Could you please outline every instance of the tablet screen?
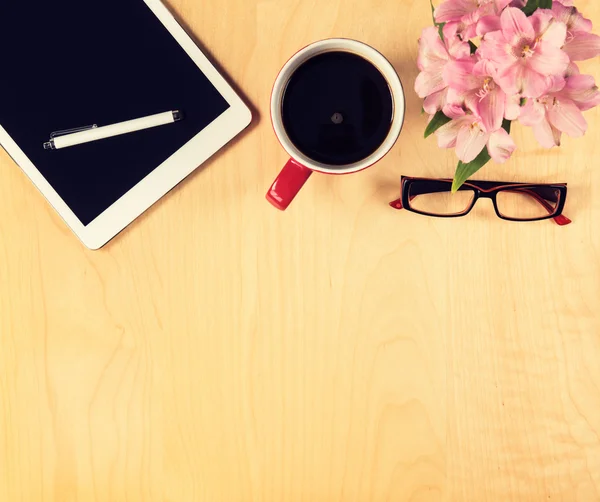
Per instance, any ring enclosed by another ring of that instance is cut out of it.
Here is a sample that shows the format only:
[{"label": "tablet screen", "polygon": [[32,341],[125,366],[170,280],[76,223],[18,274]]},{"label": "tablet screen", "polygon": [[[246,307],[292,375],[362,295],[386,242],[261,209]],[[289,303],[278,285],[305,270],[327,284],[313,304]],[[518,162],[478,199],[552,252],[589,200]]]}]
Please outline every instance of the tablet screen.
[{"label": "tablet screen", "polygon": [[[227,102],[142,0],[105,0],[98,2],[75,0],[0,0],[0,51],[3,75],[0,81],[0,123],[85,226],[91,222],[230,107]],[[102,126],[174,110],[183,110],[186,119],[173,124],[60,150],[44,150],[43,143],[49,140],[51,132],[96,124]]]}]

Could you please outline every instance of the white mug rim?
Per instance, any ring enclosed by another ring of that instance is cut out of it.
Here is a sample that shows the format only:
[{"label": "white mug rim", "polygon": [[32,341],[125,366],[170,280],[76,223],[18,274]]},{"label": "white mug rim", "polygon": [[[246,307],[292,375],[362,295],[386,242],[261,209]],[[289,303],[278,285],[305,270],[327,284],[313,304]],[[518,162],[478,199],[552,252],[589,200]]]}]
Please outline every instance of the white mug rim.
[{"label": "white mug rim", "polygon": [[[405,96],[403,86],[397,73],[389,61],[378,51],[365,43],[350,39],[340,38],[331,38],[312,43],[295,54],[282,68],[275,82],[271,98],[271,117],[273,128],[282,146],[290,156],[299,163],[314,171],[330,174],[347,174],[357,172],[367,168],[381,160],[391,150],[398,139],[404,123],[405,115]],[[352,164],[335,166],[319,162],[303,154],[290,140],[284,127],[281,109],[282,102],[286,87],[291,77],[298,67],[311,58],[323,53],[336,50],[349,52],[357,54],[366,59],[378,68],[389,85],[393,101],[393,118],[390,130],[386,138],[377,150],[366,158]]]}]

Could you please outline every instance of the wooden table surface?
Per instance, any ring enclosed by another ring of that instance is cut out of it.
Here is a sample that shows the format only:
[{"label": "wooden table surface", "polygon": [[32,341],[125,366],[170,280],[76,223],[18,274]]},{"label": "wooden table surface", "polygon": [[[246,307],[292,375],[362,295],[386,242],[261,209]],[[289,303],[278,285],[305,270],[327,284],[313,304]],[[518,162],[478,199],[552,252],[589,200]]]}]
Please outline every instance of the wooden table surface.
[{"label": "wooden table surface", "polygon": [[[488,165],[478,178],[570,183],[566,213],[575,223],[562,228],[550,222],[522,224],[500,221],[485,200],[468,218],[446,221],[393,211],[386,203],[398,196],[400,175],[453,176],[455,153],[438,150],[434,139],[423,140],[424,119],[415,92],[417,38],[431,19],[428,0],[173,0],[171,5],[254,109],[255,125],[101,251],[92,253],[81,245],[5,152],[0,153],[0,500],[8,502],[192,502],[566,501],[597,502],[600,496],[600,109],[586,113],[591,129],[583,140],[565,139],[563,148],[547,152],[534,144],[531,132],[514,127],[519,153],[504,166]],[[406,126],[394,151],[373,169],[347,177],[314,176],[287,213],[277,212],[264,201],[264,193],[287,158],[272,132],[268,115],[271,85],[285,60],[305,44],[334,35],[359,39],[381,50],[394,64],[405,84],[408,104]],[[575,2],[600,28],[600,4],[595,0]],[[600,79],[598,59],[581,66]]]}]

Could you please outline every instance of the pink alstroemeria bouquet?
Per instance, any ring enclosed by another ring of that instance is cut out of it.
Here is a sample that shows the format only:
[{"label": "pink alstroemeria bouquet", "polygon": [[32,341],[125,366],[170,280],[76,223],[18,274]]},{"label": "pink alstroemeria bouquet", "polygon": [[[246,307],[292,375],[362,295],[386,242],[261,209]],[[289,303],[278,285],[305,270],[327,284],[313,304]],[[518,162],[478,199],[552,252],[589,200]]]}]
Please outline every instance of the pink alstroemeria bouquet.
[{"label": "pink alstroemeria bouquet", "polygon": [[490,160],[501,163],[510,158],[517,147],[510,135],[511,122],[517,120],[523,125],[532,127],[536,138],[542,146],[549,148],[560,145],[562,132],[574,138],[583,136],[587,129],[587,123],[582,113],[600,104],[600,93],[592,76],[581,75],[576,63],[600,55],[600,37],[592,33],[592,22],[579,13],[572,0],[444,0],[433,12],[435,26],[424,29],[419,44],[418,66],[420,71],[415,84],[416,93],[424,100],[424,111],[431,116],[424,137],[435,133],[441,148],[455,148],[459,161],[452,190],[456,190],[471,176]]}]

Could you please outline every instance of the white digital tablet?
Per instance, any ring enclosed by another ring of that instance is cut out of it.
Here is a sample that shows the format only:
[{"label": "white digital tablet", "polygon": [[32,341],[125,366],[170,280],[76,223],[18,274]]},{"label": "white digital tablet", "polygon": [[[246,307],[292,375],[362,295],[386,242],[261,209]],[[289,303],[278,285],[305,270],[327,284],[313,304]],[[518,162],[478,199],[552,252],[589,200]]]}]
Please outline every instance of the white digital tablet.
[{"label": "white digital tablet", "polygon": [[[0,43],[3,77],[0,81],[0,143],[88,248],[99,249],[245,128],[251,121],[250,111],[159,0],[104,0],[100,2],[82,2],[78,0],[29,0],[25,2],[2,2]],[[53,132],[95,126],[99,128],[150,117],[164,118],[171,111],[175,120],[162,121],[165,125],[147,128],[130,127],[127,133],[79,144],[71,141],[68,148],[54,149],[49,141]]]}]

